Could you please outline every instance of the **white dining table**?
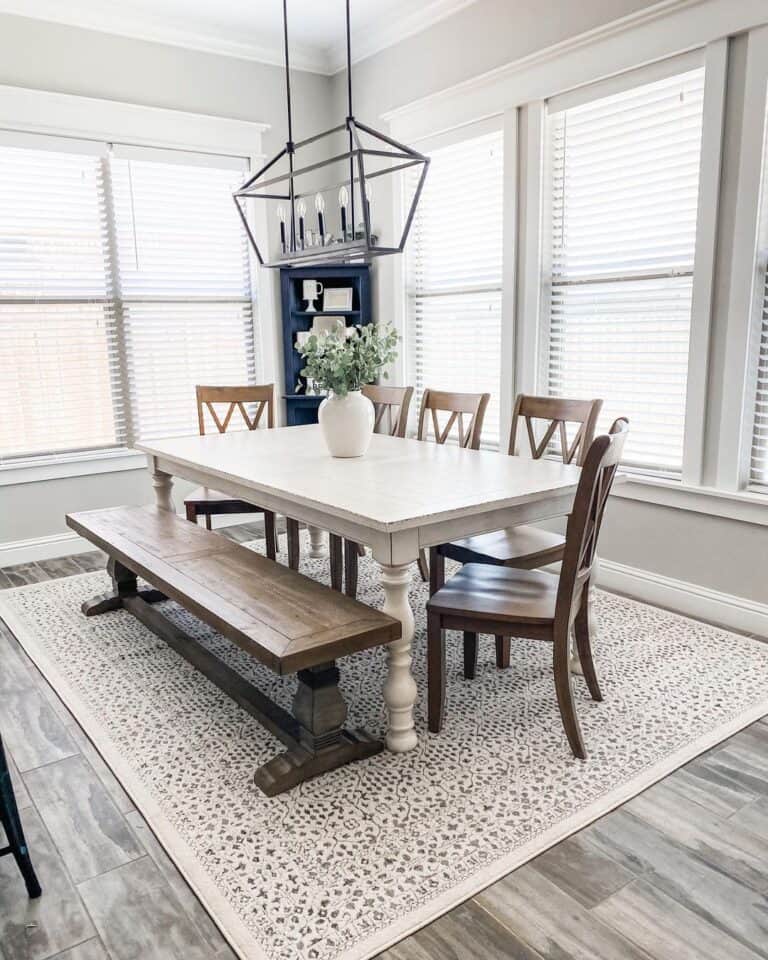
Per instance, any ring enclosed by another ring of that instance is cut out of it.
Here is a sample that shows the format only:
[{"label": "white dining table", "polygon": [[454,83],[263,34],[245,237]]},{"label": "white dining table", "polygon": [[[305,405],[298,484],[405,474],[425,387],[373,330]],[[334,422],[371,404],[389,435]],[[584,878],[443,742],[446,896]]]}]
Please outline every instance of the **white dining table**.
[{"label": "white dining table", "polygon": [[546,459],[537,460],[376,434],[364,457],[338,460],[329,455],[317,425],[152,440],[135,445],[147,455],[158,507],[173,511],[172,477],[180,477],[369,546],[379,567],[385,612],[401,620],[402,637],[388,646],[388,674],[382,691],[388,712],[387,748],[395,752],[407,752],[417,744],[413,713],[418,691],[410,668],[414,619],[408,596],[412,563],[417,560],[420,549],[463,537],[570,513],[581,468]]}]

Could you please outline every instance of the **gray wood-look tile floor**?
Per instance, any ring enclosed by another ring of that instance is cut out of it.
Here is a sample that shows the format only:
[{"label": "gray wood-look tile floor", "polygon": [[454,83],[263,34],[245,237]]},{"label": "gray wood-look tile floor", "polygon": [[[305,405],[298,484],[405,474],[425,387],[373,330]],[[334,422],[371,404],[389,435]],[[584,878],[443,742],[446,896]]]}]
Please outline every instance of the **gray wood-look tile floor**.
[{"label": "gray wood-look tile floor", "polygon": [[[768,719],[763,719],[511,874],[380,956],[379,960],[741,960],[768,959]],[[0,728],[12,735],[11,770],[29,844],[44,890],[42,899],[30,902],[11,858],[0,859],[0,956],[5,960],[223,960],[233,953],[82,730],[10,634],[0,626]],[[93,553],[0,569],[0,589],[93,570],[103,565],[103,555]],[[247,524],[226,530],[234,539],[247,540],[258,534],[258,527]]]}]

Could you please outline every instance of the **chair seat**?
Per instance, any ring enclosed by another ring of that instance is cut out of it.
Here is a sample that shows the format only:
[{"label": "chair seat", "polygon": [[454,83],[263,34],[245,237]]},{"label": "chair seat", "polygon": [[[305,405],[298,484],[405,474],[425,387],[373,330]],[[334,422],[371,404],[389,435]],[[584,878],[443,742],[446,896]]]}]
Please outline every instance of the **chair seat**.
[{"label": "chair seat", "polygon": [[258,506],[206,487],[197,487],[184,499],[185,504],[193,503],[203,508],[200,512],[204,512],[206,504],[212,507],[230,505],[242,505],[244,512],[260,510]]},{"label": "chair seat", "polygon": [[559,578],[555,575],[536,570],[519,570],[514,568],[468,563],[429,599],[427,610],[444,615],[467,616],[495,621],[546,623],[554,620]]},{"label": "chair seat", "polygon": [[486,563],[526,568],[532,568],[561,559],[565,541],[561,535],[529,525],[521,525],[484,534],[469,537],[441,545],[440,552],[445,556],[463,563]]}]

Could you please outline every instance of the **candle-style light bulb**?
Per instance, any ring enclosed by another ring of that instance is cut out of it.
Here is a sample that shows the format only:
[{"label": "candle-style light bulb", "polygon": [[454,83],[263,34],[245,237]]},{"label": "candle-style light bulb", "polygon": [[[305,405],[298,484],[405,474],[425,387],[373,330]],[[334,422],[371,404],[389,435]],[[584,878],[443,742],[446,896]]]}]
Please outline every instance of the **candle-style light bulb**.
[{"label": "candle-style light bulb", "polygon": [[281,203],[277,208],[276,212],[280,223],[280,234],[281,250],[284,255],[286,252],[286,236],[285,232],[286,216],[286,211],[284,206]]},{"label": "candle-style light bulb", "polygon": [[305,201],[302,198],[297,204],[297,211],[299,219],[299,238],[302,249],[305,247],[305,240],[304,223],[307,210]]},{"label": "candle-style light bulb", "polygon": [[318,192],[315,196],[315,200],[314,201],[318,219],[318,226],[320,237],[320,244],[324,246],[325,230],[324,217],[325,205],[325,201],[321,193]]},{"label": "candle-style light bulb", "polygon": [[342,186],[339,191],[338,198],[340,207],[341,227],[342,236],[343,240],[346,240],[347,230],[347,218],[346,214],[349,201],[349,195],[346,187]]}]

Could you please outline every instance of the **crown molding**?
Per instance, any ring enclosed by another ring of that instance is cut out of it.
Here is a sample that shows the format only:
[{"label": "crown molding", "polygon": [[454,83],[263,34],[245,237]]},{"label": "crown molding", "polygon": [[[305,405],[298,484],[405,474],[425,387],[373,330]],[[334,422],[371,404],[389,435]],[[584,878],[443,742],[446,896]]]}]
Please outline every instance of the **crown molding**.
[{"label": "crown molding", "polygon": [[[478,0],[431,0],[431,1],[407,8],[396,16],[376,21],[365,28],[352,29],[353,65],[414,35],[474,4]],[[328,50],[328,58],[330,65],[330,73],[335,74],[346,69],[346,49],[344,37],[340,37],[339,41]]]},{"label": "crown molding", "polygon": [[[38,0],[35,11],[31,13],[27,0],[0,0],[0,12],[92,31],[220,55],[282,67],[284,63],[282,43],[271,46],[199,32],[154,16],[132,15],[100,9],[95,10],[92,5],[70,0],[65,5],[58,0]],[[327,75],[332,73],[328,51],[307,45],[298,44],[292,41],[290,53],[291,68]]]},{"label": "crown molding", "polygon": [[[283,67],[284,55],[281,40],[273,46],[199,31],[154,15],[125,13],[113,8],[107,9],[77,0],[69,0],[65,5],[59,0],[37,0],[34,11],[30,11],[28,0],[0,0],[0,12],[93,31]],[[407,6],[396,16],[387,16],[352,31],[353,64],[424,30],[478,0],[432,0],[413,8]],[[331,76],[346,67],[346,44],[344,36],[340,34],[338,42],[326,47],[290,41],[291,68]]]}]

